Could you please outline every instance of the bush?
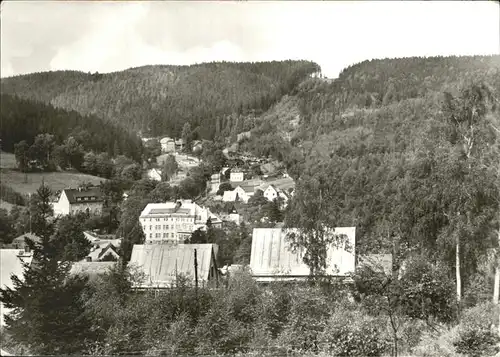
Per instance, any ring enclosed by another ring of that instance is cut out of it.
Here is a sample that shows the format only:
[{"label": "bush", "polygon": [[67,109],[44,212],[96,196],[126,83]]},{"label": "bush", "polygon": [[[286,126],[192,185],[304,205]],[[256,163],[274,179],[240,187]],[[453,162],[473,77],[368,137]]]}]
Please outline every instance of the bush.
[{"label": "bush", "polygon": [[316,352],[318,349],[318,338],[327,324],[330,312],[328,304],[325,298],[318,289],[310,288],[298,288],[293,292],[290,312],[286,326],[282,333],[278,336],[277,341],[279,345],[288,346],[288,350],[301,352],[312,351]]},{"label": "bush", "polygon": [[458,326],[458,339],[453,343],[457,352],[473,357],[486,356],[493,356],[500,350],[498,346],[500,342],[500,338],[497,333],[497,329],[493,328],[498,322],[499,308],[490,303],[486,303],[474,307],[465,311]]},{"label": "bush", "polygon": [[497,334],[495,325],[498,323],[498,307],[490,303],[485,303],[464,311],[459,324],[451,329],[446,329],[437,334],[425,333],[418,346],[413,350],[414,356],[425,357],[443,357],[466,356],[475,357],[492,356],[499,351],[498,344],[500,340]]},{"label": "bush", "polygon": [[325,329],[321,335],[320,340],[321,345],[325,351],[330,353],[335,356],[379,356],[390,350],[391,344],[389,337],[385,334],[386,330],[386,322],[385,318],[370,316],[359,310],[351,310],[344,307],[340,307],[332,315]]}]

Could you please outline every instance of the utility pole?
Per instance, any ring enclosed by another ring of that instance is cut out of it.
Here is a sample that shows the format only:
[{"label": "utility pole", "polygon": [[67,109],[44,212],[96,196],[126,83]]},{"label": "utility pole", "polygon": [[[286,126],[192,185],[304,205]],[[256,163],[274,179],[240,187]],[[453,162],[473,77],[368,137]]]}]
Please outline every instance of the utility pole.
[{"label": "utility pole", "polygon": [[198,296],[198,271],[197,254],[197,249],[194,249],[194,260],[195,278],[195,286],[196,300]]}]

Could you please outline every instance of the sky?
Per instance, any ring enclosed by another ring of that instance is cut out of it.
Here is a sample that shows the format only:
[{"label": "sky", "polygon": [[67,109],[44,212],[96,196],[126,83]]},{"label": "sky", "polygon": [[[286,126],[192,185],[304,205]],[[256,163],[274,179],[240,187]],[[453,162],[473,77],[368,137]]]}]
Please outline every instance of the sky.
[{"label": "sky", "polygon": [[318,63],[327,77],[334,79],[343,68],[368,59],[416,56],[500,54],[500,4],[496,1],[326,1],[216,1],[212,2],[178,1],[139,2],[127,1],[28,1],[8,0],[1,3],[1,77],[51,70],[75,70],[104,73],[151,64],[167,64],[184,65],[214,61],[259,61],[293,59],[306,59]]}]

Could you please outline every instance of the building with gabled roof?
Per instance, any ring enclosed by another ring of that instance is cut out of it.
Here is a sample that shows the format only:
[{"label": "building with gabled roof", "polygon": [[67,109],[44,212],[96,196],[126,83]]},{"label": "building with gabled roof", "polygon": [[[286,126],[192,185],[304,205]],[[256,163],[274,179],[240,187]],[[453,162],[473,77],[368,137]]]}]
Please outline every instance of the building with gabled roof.
[{"label": "building with gabled roof", "polygon": [[104,201],[103,195],[99,187],[93,187],[85,188],[81,187],[76,189],[67,188],[62,190],[57,201],[51,203],[54,211],[54,215],[64,215],[80,213],[85,213],[97,215],[101,215]]},{"label": "building with gabled roof", "polygon": [[147,177],[152,180],[159,181],[163,180],[162,179],[162,171],[161,169],[153,168],[147,171]]},{"label": "building with gabled roof", "polygon": [[[287,238],[287,233],[297,233],[299,229],[265,228],[254,228],[253,232],[250,264],[250,268],[255,279],[260,282],[265,282],[295,280],[299,280],[306,279],[310,274],[310,269],[303,261],[303,257],[305,253],[305,248],[297,248],[295,251]],[[329,245],[327,252],[327,263],[326,274],[330,276],[339,277],[347,277],[355,271],[355,227],[338,227],[330,231],[332,238],[336,237],[336,242]]]},{"label": "building with gabled roof", "polygon": [[169,288],[175,286],[178,278],[182,277],[193,283],[195,282],[195,270],[194,263],[196,249],[198,276],[198,282],[199,286],[206,286],[212,284],[217,284],[219,279],[219,271],[217,267],[216,258],[218,247],[216,244],[182,244],[168,243],[164,244],[154,244],[134,245],[129,265],[137,268],[145,277],[144,281],[137,288]]},{"label": "building with gabled roof", "polygon": [[32,233],[25,233],[13,239],[12,243],[9,245],[14,249],[19,249],[24,250],[28,249],[26,238],[28,238],[34,242],[36,243],[40,243],[41,242],[41,238],[36,235]]}]

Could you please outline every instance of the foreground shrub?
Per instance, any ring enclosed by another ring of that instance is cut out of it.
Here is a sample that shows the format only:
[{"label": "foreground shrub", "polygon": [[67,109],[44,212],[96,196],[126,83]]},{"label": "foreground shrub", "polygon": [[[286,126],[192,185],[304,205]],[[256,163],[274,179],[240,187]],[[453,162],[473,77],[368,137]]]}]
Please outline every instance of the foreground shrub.
[{"label": "foreground shrub", "polygon": [[291,301],[290,315],[287,323],[283,331],[277,338],[278,345],[287,346],[289,351],[318,351],[318,337],[323,331],[327,323],[330,311],[328,304],[325,298],[317,288],[306,288],[302,289],[298,288],[293,294]]},{"label": "foreground shrub", "polygon": [[358,310],[351,310],[341,307],[334,312],[328,322],[327,326],[320,337],[320,343],[324,350],[335,356],[380,356],[390,350],[391,343],[386,333],[386,322],[385,318],[375,317],[370,316]]},{"label": "foreground shrub", "polygon": [[499,308],[490,303],[485,303],[464,311],[461,317],[459,324],[450,329],[444,329],[437,333],[425,333],[417,347],[414,349],[413,354],[420,357],[452,357],[459,356],[480,357],[493,356],[500,350],[498,346],[500,339],[497,334],[497,328]]},{"label": "foreground shrub", "polygon": [[461,323],[457,326],[458,330],[458,339],[453,343],[457,352],[472,357],[489,356],[493,356],[500,350],[498,346],[500,342],[500,338],[497,333],[497,329],[492,327],[498,323],[498,318],[499,308],[490,303],[484,303],[465,311],[461,319]]}]

